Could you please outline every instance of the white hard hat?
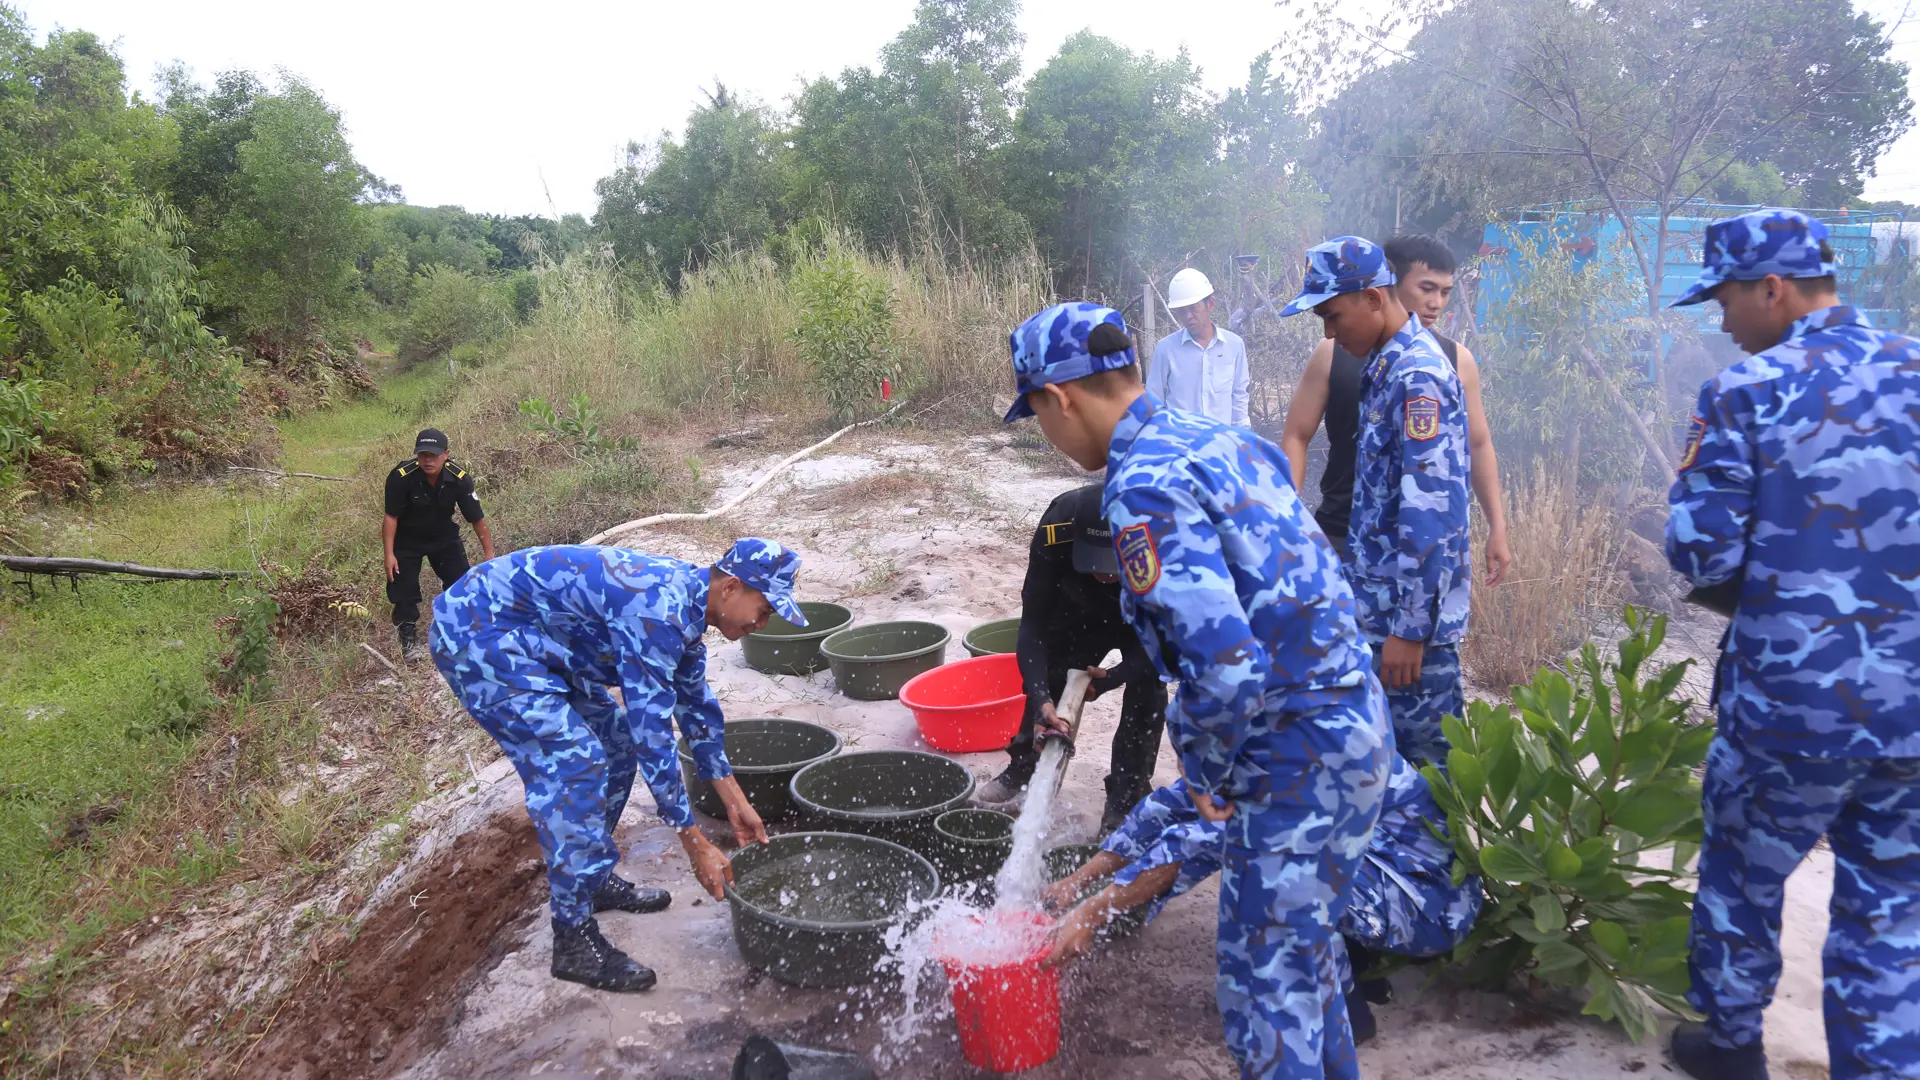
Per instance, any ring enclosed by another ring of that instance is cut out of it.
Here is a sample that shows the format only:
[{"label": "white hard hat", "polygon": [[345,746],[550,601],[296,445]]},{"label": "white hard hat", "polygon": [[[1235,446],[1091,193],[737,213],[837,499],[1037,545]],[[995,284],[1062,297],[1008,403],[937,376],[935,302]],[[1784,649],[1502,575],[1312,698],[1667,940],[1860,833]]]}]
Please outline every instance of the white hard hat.
[{"label": "white hard hat", "polygon": [[1214,293],[1214,287],[1204,273],[1194,268],[1186,268],[1177,272],[1171,279],[1166,302],[1169,308],[1178,309],[1198,303]]}]

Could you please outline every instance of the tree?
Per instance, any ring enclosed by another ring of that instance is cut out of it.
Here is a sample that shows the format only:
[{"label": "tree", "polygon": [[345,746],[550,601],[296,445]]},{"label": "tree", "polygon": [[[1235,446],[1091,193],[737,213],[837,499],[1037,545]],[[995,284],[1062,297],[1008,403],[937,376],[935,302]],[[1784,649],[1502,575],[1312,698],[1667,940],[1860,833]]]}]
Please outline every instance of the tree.
[{"label": "tree", "polygon": [[817,79],[795,98],[792,132],[794,171],[790,204],[796,216],[814,214],[846,223],[875,247],[907,248],[928,240],[957,253],[1024,244],[1027,227],[1005,202],[1002,166],[996,154],[1011,139],[1013,87],[1019,73],[1016,0],[921,0],[913,23],[883,50],[881,71],[850,67],[836,79]]},{"label": "tree", "polygon": [[[1911,124],[1904,65],[1891,61],[1882,27],[1843,0],[1723,0],[1674,4],[1665,0],[1465,0],[1453,5],[1417,0],[1393,9],[1394,23],[1364,27],[1338,13],[1331,0],[1297,0],[1310,14],[1300,50],[1325,50],[1303,77],[1323,86],[1347,79],[1327,108],[1317,169],[1349,211],[1386,222],[1392,205],[1426,223],[1474,228],[1500,207],[1563,199],[1592,199],[1626,226],[1631,256],[1641,274],[1648,314],[1657,312],[1660,274],[1669,257],[1668,219],[1689,205],[1719,198],[1790,195],[1830,204],[1856,198],[1875,158]],[[1394,44],[1407,24],[1421,27],[1403,46]],[[1650,236],[1630,226],[1635,218],[1651,221]]]},{"label": "tree", "polygon": [[1183,51],[1167,61],[1137,54],[1110,40],[1084,30],[1067,41],[1029,83],[1008,165],[1018,186],[1017,203],[1032,223],[1063,291],[1091,296],[1099,289],[1122,289],[1157,262],[1183,263],[1201,240],[1219,207],[1213,201],[1222,120],[1199,88],[1199,73]]},{"label": "tree", "polygon": [[670,279],[728,248],[748,249],[763,244],[783,221],[781,199],[785,192],[782,137],[769,110],[740,102],[722,84],[689,118],[684,141],[676,142],[664,135],[651,144],[629,143],[624,165],[595,184],[600,203],[593,222],[623,261],[645,265]]},{"label": "tree", "polygon": [[363,249],[366,212],[360,201],[374,180],[354,157],[337,112],[307,84],[288,76],[277,93],[253,96],[246,108],[248,135],[234,146],[234,172],[218,179],[229,200],[226,212],[213,223],[205,269],[216,303],[237,329],[263,339],[285,342],[314,334],[324,319],[347,311],[357,288],[356,257]]}]

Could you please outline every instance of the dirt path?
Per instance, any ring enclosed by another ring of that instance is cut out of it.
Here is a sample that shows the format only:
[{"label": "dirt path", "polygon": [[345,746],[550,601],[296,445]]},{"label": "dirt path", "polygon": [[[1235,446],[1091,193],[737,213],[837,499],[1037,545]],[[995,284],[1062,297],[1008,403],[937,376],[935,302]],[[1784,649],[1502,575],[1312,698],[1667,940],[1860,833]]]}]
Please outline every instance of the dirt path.
[{"label": "dirt path", "polygon": [[[880,1018],[898,1008],[893,992],[877,987],[810,991],[785,987],[745,968],[733,944],[727,906],[707,900],[694,884],[679,846],[639,787],[622,829],[623,873],[674,892],[674,908],[655,916],[604,916],[608,937],[662,973],[658,989],[635,996],[600,994],[549,979],[545,912],[536,887],[498,894],[513,909],[464,925],[484,942],[429,935],[408,944],[443,963],[440,987],[461,995],[457,1004],[413,1012],[424,1033],[387,1032],[388,1054],[370,1073],[408,1076],[721,1078],[747,1033],[873,1052],[882,1048]],[[649,538],[651,550],[709,559],[732,534],[761,532],[791,541],[804,555],[803,596],[847,603],[862,622],[907,616],[938,621],[955,632],[948,659],[964,656],[957,636],[982,621],[1016,614],[1027,537],[1049,497],[1081,481],[1029,451],[991,438],[944,446],[891,445],[876,437],[798,467],[722,525]],[[1234,1075],[1213,1002],[1215,889],[1210,885],[1175,903],[1143,933],[1077,966],[1067,978],[1063,1053],[1033,1078],[1224,1078]],[[1374,1080],[1492,1080],[1674,1075],[1656,1044],[1634,1047],[1614,1028],[1560,1013],[1528,1011],[1509,997],[1430,986],[1418,969],[1398,976],[1396,1004],[1379,1009],[1381,1036],[1361,1052],[1363,1073]],[[737,645],[711,645],[711,675],[730,716],[779,715],[827,723],[858,748],[921,747],[909,711],[896,702],[857,703],[834,693],[831,675],[768,678],[746,668]],[[1776,1075],[1805,1080],[1826,1075],[1819,1014],[1818,949],[1832,870],[1821,851],[1789,884],[1787,975],[1768,1022]],[[1062,842],[1090,837],[1099,811],[1105,747],[1118,717],[1117,699],[1090,705],[1082,741],[1088,749],[1070,768],[1055,831]],[[983,1076],[963,1063],[949,1034],[887,1049],[882,1076],[938,1079]],[[497,766],[473,800],[497,813],[495,838],[506,852],[522,851],[530,830],[517,808],[518,780]],[[459,889],[475,868],[450,874],[444,861],[428,875]],[[993,753],[961,758],[983,777],[1004,759]],[[325,1075],[309,1057],[280,1058],[296,1075]],[[729,478],[716,501],[754,477],[748,468]],[[1174,778],[1171,753],[1163,747],[1159,779]],[[346,1010],[343,1023],[364,1023],[364,1014]]]}]

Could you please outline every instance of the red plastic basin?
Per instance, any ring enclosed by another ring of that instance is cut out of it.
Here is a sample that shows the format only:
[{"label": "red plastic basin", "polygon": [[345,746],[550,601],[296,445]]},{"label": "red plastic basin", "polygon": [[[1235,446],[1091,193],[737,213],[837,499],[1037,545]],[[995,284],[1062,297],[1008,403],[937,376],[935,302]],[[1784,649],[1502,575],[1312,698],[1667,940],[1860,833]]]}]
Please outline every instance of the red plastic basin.
[{"label": "red plastic basin", "polygon": [[980,752],[1004,749],[1018,730],[1026,702],[1016,658],[1013,654],[994,654],[948,664],[920,674],[903,685],[898,698],[912,710],[923,738],[935,749],[950,752]]}]

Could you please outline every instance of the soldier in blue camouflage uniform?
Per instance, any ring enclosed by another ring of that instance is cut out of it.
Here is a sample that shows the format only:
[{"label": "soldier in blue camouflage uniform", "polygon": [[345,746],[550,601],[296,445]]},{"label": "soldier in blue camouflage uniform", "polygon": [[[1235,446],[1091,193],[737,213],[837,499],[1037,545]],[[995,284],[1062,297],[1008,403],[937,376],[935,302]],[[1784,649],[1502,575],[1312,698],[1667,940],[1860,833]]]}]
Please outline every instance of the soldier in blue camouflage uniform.
[{"label": "soldier in blue camouflage uniform", "polygon": [[1335,930],[1383,796],[1392,738],[1368,649],[1353,625],[1353,599],[1335,554],[1293,491],[1284,457],[1266,440],[1207,418],[1169,408],[1144,389],[1120,313],[1091,303],[1066,303],[1041,311],[1010,335],[1018,398],[1006,420],[1036,414],[1049,440],[1089,471],[1106,467],[1104,511],[1113,528],[1123,581],[1122,609],[1164,679],[1180,681],[1166,721],[1200,816],[1223,823],[1225,833],[1218,947],[1218,996],[1228,1043],[1247,1078],[1357,1076],[1357,1065],[1338,978]]},{"label": "soldier in blue camouflage uniform", "polygon": [[1318,245],[1308,251],[1302,293],[1281,312],[1284,317],[1311,309],[1324,320],[1326,335],[1365,362],[1349,536],[1351,577],[1361,629],[1374,649],[1376,666],[1385,687],[1399,751],[1413,762],[1444,764],[1447,749],[1439,718],[1464,713],[1458,642],[1465,632],[1470,598],[1468,413],[1459,379],[1437,342],[1392,290],[1396,278],[1383,250],[1366,239],[1347,235]]},{"label": "soldier in blue camouflage uniform", "polygon": [[[696,828],[679,772],[673,729],[676,718],[702,777],[713,780],[740,842],[765,840],[764,826],[739,789],[723,751],[723,713],[705,678],[704,631],[713,625],[732,641],[762,627],[772,612],[805,625],[792,595],[799,558],[775,542],[751,538],[738,541],[712,568],[613,547],[561,546],[528,548],[477,566],[435,600],[431,639],[434,661],[461,703],[514,764],[525,786],[527,806],[547,864],[555,942],[552,974],[603,990],[645,990],[656,976],[605,941],[592,915],[605,909],[645,913],[668,906],[664,890],[642,889],[612,873],[618,854],[613,837],[637,769],[654,796],[660,816],[679,831],[699,881],[718,899],[731,874],[726,857]],[[608,686],[621,687],[623,704],[616,707]]]},{"label": "soldier in blue camouflage uniform", "polygon": [[1872,329],[1860,311],[1839,303],[1826,227],[1793,210],[1761,210],[1712,224],[1707,231],[1701,277],[1675,306],[1713,299],[1724,309],[1723,327],[1751,357],[1727,368],[1703,386],[1671,497],[1666,543],[1670,563],[1699,587],[1738,597],[1717,671],[1718,734],[1710,751],[1704,788],[1705,835],[1691,932],[1692,1001],[1707,1021],[1675,1033],[1674,1060],[1693,1076],[1735,1080],[1766,1076],[1761,1020],[1782,967],[1778,943],[1784,880],[1823,835],[1834,851],[1835,879],[1823,965],[1831,1075],[1836,1079],[1920,1077],[1920,340]]},{"label": "soldier in blue camouflage uniform", "polygon": [[[1434,956],[1450,950],[1470,934],[1485,898],[1478,876],[1468,876],[1459,886],[1452,883],[1453,850],[1444,839],[1445,819],[1419,772],[1395,753],[1388,781],[1386,800],[1352,884],[1349,906],[1338,927],[1346,946],[1339,954],[1340,981],[1357,1043],[1365,1042],[1375,1026],[1366,995],[1357,991],[1348,953],[1387,953],[1415,958]],[[1112,885],[1073,909],[1056,940],[1051,962],[1057,963],[1088,948],[1095,929],[1144,901],[1148,920],[1157,915],[1167,901],[1192,889],[1221,868],[1222,826],[1200,818],[1182,780],[1147,796],[1086,865],[1048,890],[1048,905],[1058,910],[1076,902],[1091,882],[1111,873]]]}]

